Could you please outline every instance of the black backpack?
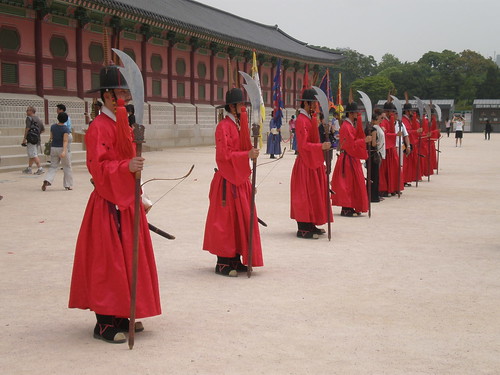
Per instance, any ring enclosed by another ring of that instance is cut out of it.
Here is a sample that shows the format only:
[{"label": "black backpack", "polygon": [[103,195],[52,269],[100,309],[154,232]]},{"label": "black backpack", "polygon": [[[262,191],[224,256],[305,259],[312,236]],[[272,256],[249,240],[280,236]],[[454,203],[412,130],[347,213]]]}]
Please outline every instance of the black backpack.
[{"label": "black backpack", "polygon": [[35,145],[39,144],[40,140],[40,130],[36,122],[32,119],[31,118],[31,123],[26,138],[28,143]]}]

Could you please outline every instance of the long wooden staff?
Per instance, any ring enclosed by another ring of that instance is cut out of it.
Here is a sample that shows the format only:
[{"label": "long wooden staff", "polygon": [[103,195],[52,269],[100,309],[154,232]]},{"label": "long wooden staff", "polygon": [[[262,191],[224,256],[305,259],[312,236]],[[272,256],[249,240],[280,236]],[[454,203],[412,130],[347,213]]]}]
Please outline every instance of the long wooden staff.
[{"label": "long wooden staff", "polygon": [[[255,200],[256,182],[257,160],[255,157],[252,161],[253,166],[252,171],[252,192],[250,210],[250,216],[249,239],[248,245],[247,266],[247,277],[250,278],[251,277],[252,269],[253,245],[253,237],[255,214]],[[260,125],[254,123],[252,126],[253,148],[258,148],[259,140],[259,131]]]},{"label": "long wooden staff", "polygon": [[[370,219],[371,217],[371,208],[372,188],[372,181],[371,177],[372,163],[372,154],[374,154],[372,149],[373,147],[371,143],[373,142],[371,141],[370,141],[368,150],[367,169],[368,197],[368,205],[369,203],[368,211],[368,215]],[[370,134],[371,136],[371,131]]]},{"label": "long wooden staff", "polygon": [[437,154],[436,171],[437,176],[439,173],[439,159],[441,151],[440,150],[440,140],[441,136],[439,136],[439,138],[437,140],[438,145],[437,148]]},{"label": "long wooden staff", "polygon": [[427,158],[428,158],[427,162],[427,166],[428,182],[430,182],[431,162],[431,144],[432,140],[431,139],[430,122],[429,120],[428,129],[428,151]]},{"label": "long wooden staff", "polygon": [[[418,187],[418,186],[420,170],[421,158],[420,160],[421,154],[420,155],[421,150],[421,146],[422,138],[421,133],[419,133],[418,138],[417,158],[416,173],[416,180],[415,178],[416,184],[417,189]],[[421,122],[419,125],[419,129],[422,129]]]},{"label": "long wooden staff", "polygon": [[[132,269],[131,292],[129,330],[129,341],[128,339],[129,349],[133,349],[135,336],[136,297],[137,291],[138,258],[139,244],[140,211],[141,197],[141,171],[137,171],[135,174],[135,194],[134,217],[133,248]],[[136,157],[142,157],[142,143],[144,143],[144,131],[145,129],[143,125],[134,124],[134,143],[136,143]]]},{"label": "long wooden staff", "polygon": [[403,165],[402,156],[403,158],[402,151],[402,140],[403,136],[402,131],[401,120],[398,120],[399,128],[399,129],[398,133],[402,133],[398,136],[398,198],[400,198],[401,194],[401,181],[402,163]]},{"label": "long wooden staff", "polygon": [[[324,156],[326,168],[325,173],[326,171],[326,209],[327,213],[328,235],[328,240],[331,241],[331,210],[330,187],[330,181],[329,174],[330,176],[331,167],[330,150],[334,150],[330,148],[330,149],[324,150]],[[324,129],[325,142],[329,142],[330,124],[325,120]],[[326,112],[326,116],[326,120],[328,117],[328,112]]]}]

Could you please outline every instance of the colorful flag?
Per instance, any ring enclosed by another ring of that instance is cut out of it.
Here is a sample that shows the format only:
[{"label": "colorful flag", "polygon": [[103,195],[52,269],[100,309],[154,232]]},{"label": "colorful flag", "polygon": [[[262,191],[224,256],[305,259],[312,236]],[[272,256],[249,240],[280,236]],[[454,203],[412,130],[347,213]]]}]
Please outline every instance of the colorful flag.
[{"label": "colorful flag", "polygon": [[341,118],[344,111],[342,99],[342,82],[341,73],[339,73],[339,79],[337,97],[337,111],[339,119]]},{"label": "colorful flag", "polygon": [[273,82],[272,92],[273,94],[273,105],[274,119],[278,129],[281,128],[283,115],[282,112],[282,108],[284,107],[282,97],[281,74],[281,59],[278,60],[276,67],[276,73]]},{"label": "colorful flag", "polygon": [[335,108],[335,107],[332,94],[331,85],[329,74],[329,69],[327,68],[325,73],[321,81],[319,86],[325,93],[328,99],[329,104],[329,108]]},{"label": "colorful flag", "polygon": [[255,50],[253,51],[252,60],[252,64],[251,73],[253,79],[255,80],[260,92],[260,108],[261,120],[259,126],[260,124],[259,144],[259,148],[262,148],[262,132],[263,124],[265,120],[265,107],[262,95],[257,63]]}]

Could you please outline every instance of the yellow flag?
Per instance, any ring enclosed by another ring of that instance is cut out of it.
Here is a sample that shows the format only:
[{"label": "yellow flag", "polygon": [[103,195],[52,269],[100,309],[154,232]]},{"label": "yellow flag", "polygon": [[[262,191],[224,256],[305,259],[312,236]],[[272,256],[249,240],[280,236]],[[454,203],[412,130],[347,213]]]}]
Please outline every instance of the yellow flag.
[{"label": "yellow flag", "polygon": [[255,50],[254,52],[253,50],[251,74],[253,79],[255,80],[260,92],[260,108],[261,120],[259,126],[260,124],[259,130],[260,128],[259,135],[259,148],[262,148],[262,135],[263,123],[265,120],[265,106],[263,100],[258,69]]}]

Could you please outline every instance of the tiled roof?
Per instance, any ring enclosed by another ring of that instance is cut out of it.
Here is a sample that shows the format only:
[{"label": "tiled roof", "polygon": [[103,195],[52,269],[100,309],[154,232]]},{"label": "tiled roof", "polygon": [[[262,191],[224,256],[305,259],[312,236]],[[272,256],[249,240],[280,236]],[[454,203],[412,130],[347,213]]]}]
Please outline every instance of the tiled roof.
[{"label": "tiled roof", "polygon": [[[454,99],[432,99],[432,103],[441,106],[450,106],[450,107],[454,106]],[[379,100],[376,105],[381,106],[385,105],[386,99],[383,100]],[[408,102],[414,106],[418,105],[416,100],[409,100],[410,101]],[[423,103],[427,104],[431,104],[429,99],[421,99]],[[405,98],[399,100],[403,102],[403,105],[405,102]]]},{"label": "tiled roof", "polygon": [[499,105],[500,103],[500,99],[475,99],[473,103],[474,106],[479,105]]},{"label": "tiled roof", "polygon": [[[260,51],[309,62],[331,64],[343,58],[341,54],[329,52],[312,47],[290,36],[276,26],[264,25],[192,0],[94,0],[98,3],[107,7],[131,13],[138,13],[143,17],[187,30],[191,30],[212,37],[242,45],[250,49],[255,48]],[[250,2],[245,6],[250,6]]]}]

